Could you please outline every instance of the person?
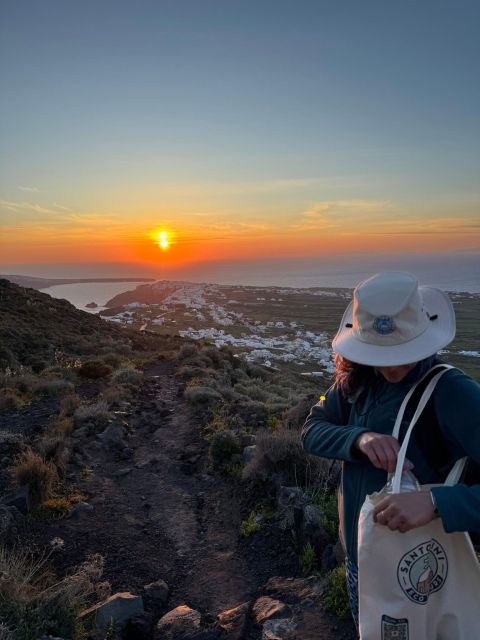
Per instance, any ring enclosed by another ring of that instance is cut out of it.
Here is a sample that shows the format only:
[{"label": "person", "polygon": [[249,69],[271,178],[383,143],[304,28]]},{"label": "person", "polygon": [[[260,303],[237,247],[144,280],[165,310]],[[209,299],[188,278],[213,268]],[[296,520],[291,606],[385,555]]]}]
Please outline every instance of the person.
[{"label": "person", "polygon": [[[399,441],[391,435],[398,410],[409,389],[441,361],[437,353],[453,340],[455,333],[455,316],[453,306],[446,294],[437,288],[421,286],[413,274],[385,271],[357,285],[332,344],[336,367],[334,383],[311,410],[302,428],[301,439],[304,450],[311,454],[343,461],[338,494],[340,537],[346,555],[347,585],[353,617],[358,629],[357,529],[359,513],[366,496],[382,489],[386,483],[388,474],[395,470]],[[452,368],[443,374],[413,431],[408,447],[404,469],[411,469],[420,483],[443,483],[456,459],[469,456],[468,471],[463,482],[452,487],[436,487],[431,490],[388,495],[376,505],[372,518],[381,525],[402,532],[424,525],[439,516],[446,532],[463,531],[480,532],[480,394],[480,387],[473,379],[458,369]],[[409,402],[401,426],[399,437],[401,441],[415,410],[415,393]]]}]

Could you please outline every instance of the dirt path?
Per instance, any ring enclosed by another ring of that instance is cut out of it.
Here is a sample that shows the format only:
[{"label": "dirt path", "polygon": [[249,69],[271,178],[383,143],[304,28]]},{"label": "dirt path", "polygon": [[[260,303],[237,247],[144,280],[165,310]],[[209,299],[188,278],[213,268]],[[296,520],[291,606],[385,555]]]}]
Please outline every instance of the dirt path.
[{"label": "dirt path", "polygon": [[160,578],[166,581],[170,588],[169,609],[184,603],[198,610],[209,619],[224,610],[256,597],[261,587],[271,575],[292,576],[298,573],[297,559],[284,532],[265,531],[248,538],[239,536],[240,521],[246,516],[241,511],[243,489],[239,480],[207,473],[207,445],[200,435],[199,426],[188,413],[172,362],[160,361],[145,370],[145,382],[133,414],[128,419],[132,428],[129,444],[134,457],[127,461],[117,460],[113,452],[98,451],[89,471],[76,483],[95,509],[77,520],[69,519],[40,526],[37,532],[45,542],[58,535],[65,540],[65,547],[57,560],[60,571],[83,561],[87,554],[98,552],[105,556],[105,576],[111,583],[113,592],[123,590],[140,592],[142,586]]},{"label": "dirt path", "polygon": [[[264,586],[271,575],[291,579],[300,574],[297,559],[287,532],[266,526],[247,539],[240,536],[240,523],[248,514],[246,491],[238,479],[208,472],[208,445],[201,436],[199,423],[191,416],[183,399],[183,391],[171,361],[163,360],[147,367],[143,385],[128,415],[117,417],[129,424],[130,435],[128,443],[131,455],[127,460],[98,446],[91,454],[87,471],[78,475],[76,484],[94,510],[78,518],[33,525],[32,534],[35,541],[45,545],[56,535],[66,541],[63,550],[54,556],[57,570],[62,573],[84,561],[89,554],[100,553],[105,557],[104,578],[110,581],[113,593],[121,591],[141,592],[144,585],[159,579],[165,580],[170,590],[167,611],[184,603],[201,612],[203,624],[213,623],[217,614],[247,601],[251,603],[264,592]],[[352,640],[352,624],[320,611],[316,605],[306,603],[295,639]],[[258,640],[261,636],[261,628],[251,622],[244,636],[245,640]]]}]

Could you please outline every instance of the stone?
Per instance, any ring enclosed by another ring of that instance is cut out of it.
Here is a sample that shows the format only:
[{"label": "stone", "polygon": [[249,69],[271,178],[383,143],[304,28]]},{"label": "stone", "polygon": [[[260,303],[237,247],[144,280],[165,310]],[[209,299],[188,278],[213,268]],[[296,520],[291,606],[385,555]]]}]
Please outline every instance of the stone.
[{"label": "stone", "polygon": [[166,582],[160,579],[156,581],[146,585],[143,588],[143,598],[146,610],[154,612],[154,614],[159,615],[166,605],[169,595],[169,588]]},{"label": "stone", "polygon": [[332,544],[328,544],[325,548],[322,555],[321,560],[321,569],[325,572],[330,571],[336,567],[337,563],[334,552],[334,547]]},{"label": "stone", "polygon": [[12,494],[8,497],[3,500],[4,506],[11,506],[16,507],[21,514],[25,515],[28,513],[30,504],[29,503],[28,486],[25,485],[19,488],[16,492]]},{"label": "stone", "polygon": [[230,640],[240,640],[244,637],[250,604],[249,602],[244,602],[236,607],[222,612],[217,615],[217,623],[221,630],[225,632]]},{"label": "stone", "polygon": [[104,601],[97,604],[82,612],[79,617],[93,616],[96,624],[99,629],[104,630],[108,625],[112,617],[120,628],[124,628],[128,620],[144,613],[143,601],[141,597],[134,595],[129,592],[120,592],[111,596]]},{"label": "stone", "polygon": [[163,616],[157,623],[157,631],[161,633],[157,636],[163,640],[176,640],[180,637],[200,629],[201,616],[200,612],[192,609],[186,605],[180,605]]},{"label": "stone", "polygon": [[89,435],[90,429],[86,426],[81,426],[74,430],[71,435],[72,438],[79,439],[87,437]]},{"label": "stone", "polygon": [[250,446],[246,446],[243,450],[243,461],[245,465],[247,464],[254,458],[256,450],[256,445],[248,445]]},{"label": "stone", "polygon": [[282,602],[267,596],[262,596],[255,601],[252,609],[255,619],[258,624],[261,624],[268,619],[284,617],[290,615],[290,608]]},{"label": "stone", "polygon": [[77,520],[81,518],[85,515],[92,512],[95,508],[87,502],[83,501],[78,501],[74,506],[72,510],[69,515],[69,518]]},{"label": "stone", "polygon": [[152,616],[149,612],[133,617],[127,621],[124,636],[125,640],[151,640],[153,632],[153,623]]},{"label": "stone", "polygon": [[113,447],[122,449],[126,447],[125,434],[125,429],[121,425],[115,424],[111,424],[106,427],[106,429],[97,436],[102,442],[104,446],[108,448]]},{"label": "stone", "polygon": [[297,626],[294,621],[288,618],[279,618],[281,619],[268,620],[264,623],[262,631],[262,640],[289,640],[294,638],[293,633]]}]

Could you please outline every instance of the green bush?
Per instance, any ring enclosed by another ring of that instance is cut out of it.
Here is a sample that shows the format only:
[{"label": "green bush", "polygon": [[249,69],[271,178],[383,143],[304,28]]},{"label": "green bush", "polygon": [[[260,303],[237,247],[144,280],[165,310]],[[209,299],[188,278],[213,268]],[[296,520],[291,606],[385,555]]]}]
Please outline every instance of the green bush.
[{"label": "green bush", "polygon": [[305,576],[309,576],[318,570],[317,559],[316,554],[314,549],[310,543],[307,543],[303,548],[300,558],[300,564],[302,571]]},{"label": "green bush", "polygon": [[185,399],[191,406],[206,406],[218,403],[222,398],[221,394],[213,388],[204,386],[192,386],[185,389],[184,394]]},{"label": "green bush", "polygon": [[219,430],[212,433],[208,438],[210,443],[209,452],[209,459],[213,468],[217,470],[226,470],[227,466],[232,462],[232,457],[236,454],[241,454],[242,448],[236,435],[231,430]]},{"label": "green bush", "polygon": [[336,539],[338,535],[339,520],[338,513],[338,504],[336,492],[327,486],[318,489],[308,488],[305,490],[305,494],[318,509],[320,514],[320,522],[325,531],[330,535],[332,539]]},{"label": "green bush", "polygon": [[127,367],[119,369],[113,374],[112,379],[112,383],[115,384],[137,385],[142,381],[143,377],[143,373],[140,371],[132,367]]},{"label": "green bush", "polygon": [[256,515],[254,511],[251,511],[247,519],[241,522],[240,527],[240,532],[243,537],[247,537],[260,530],[262,525],[254,521]]},{"label": "green bush", "polygon": [[343,564],[330,571],[326,576],[325,590],[322,602],[325,609],[332,612],[340,618],[350,618],[351,612],[347,590],[345,565]]}]

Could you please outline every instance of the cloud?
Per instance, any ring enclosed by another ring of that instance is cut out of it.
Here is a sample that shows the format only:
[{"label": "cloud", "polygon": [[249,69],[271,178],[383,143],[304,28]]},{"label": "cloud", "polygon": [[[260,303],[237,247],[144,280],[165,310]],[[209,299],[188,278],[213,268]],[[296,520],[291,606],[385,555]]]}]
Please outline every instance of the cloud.
[{"label": "cloud", "polygon": [[377,219],[388,211],[392,209],[392,203],[385,201],[351,199],[353,200],[322,201],[314,203],[311,207],[302,214],[300,221],[291,225],[296,230],[310,230],[353,231],[350,227],[364,220],[373,218]]},{"label": "cloud", "polygon": [[54,209],[47,207],[45,207],[37,203],[25,202],[14,202],[10,201],[0,200],[0,206],[8,210],[15,212],[29,211],[32,212],[46,214],[56,214],[60,213],[58,209]]},{"label": "cloud", "polygon": [[18,186],[18,189],[22,191],[29,192],[39,192],[39,190],[37,187],[33,186]]}]

